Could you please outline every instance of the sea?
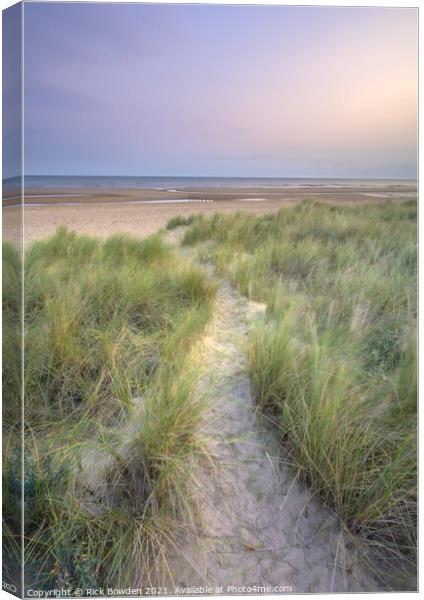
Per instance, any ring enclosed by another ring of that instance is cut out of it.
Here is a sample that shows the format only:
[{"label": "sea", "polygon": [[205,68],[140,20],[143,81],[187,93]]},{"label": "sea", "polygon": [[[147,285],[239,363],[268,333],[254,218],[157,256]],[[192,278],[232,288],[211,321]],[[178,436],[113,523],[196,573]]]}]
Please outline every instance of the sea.
[{"label": "sea", "polygon": [[[29,188],[69,190],[83,188],[97,190],[112,188],[121,189],[152,189],[162,191],[177,191],[195,188],[214,188],[218,189],[229,188],[256,188],[261,189],[309,187],[313,188],[326,187],[356,187],[398,185],[416,185],[416,179],[377,179],[317,178],[274,178],[252,177],[198,177],[126,176],[36,176],[30,175],[24,177],[24,188]],[[3,192],[8,192],[19,189],[20,178],[3,179]]]}]

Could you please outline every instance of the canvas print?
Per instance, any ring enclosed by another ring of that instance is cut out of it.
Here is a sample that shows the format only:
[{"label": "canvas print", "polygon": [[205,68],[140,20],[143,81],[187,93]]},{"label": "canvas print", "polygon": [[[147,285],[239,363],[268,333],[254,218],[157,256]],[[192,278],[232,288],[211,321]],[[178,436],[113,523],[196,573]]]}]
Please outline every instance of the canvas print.
[{"label": "canvas print", "polygon": [[323,6],[106,3],[24,1],[3,10],[3,590],[24,598],[181,596],[410,591],[417,590],[417,166],[418,8]]}]

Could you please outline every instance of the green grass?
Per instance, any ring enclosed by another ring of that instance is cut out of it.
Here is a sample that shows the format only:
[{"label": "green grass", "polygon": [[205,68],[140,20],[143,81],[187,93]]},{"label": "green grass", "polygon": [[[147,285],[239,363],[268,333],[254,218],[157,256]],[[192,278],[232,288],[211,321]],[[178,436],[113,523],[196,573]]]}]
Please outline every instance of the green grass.
[{"label": "green grass", "polygon": [[194,216],[184,217],[177,215],[177,216],[170,219],[167,224],[167,229],[170,230],[174,229],[178,227],[191,225],[193,222]]},{"label": "green grass", "polygon": [[[34,242],[25,253],[25,465],[24,473],[25,549],[27,581],[38,586],[82,588],[111,585],[160,584],[166,569],[166,548],[172,547],[180,529],[189,527],[195,509],[189,491],[189,464],[206,450],[197,432],[203,409],[202,399],[191,394],[195,378],[191,361],[191,349],[210,316],[215,290],[198,268],[180,258],[156,235],[141,241],[118,235],[103,241],[77,235],[61,228],[50,240]],[[3,499],[5,522],[10,540],[16,540],[19,534],[20,486],[19,438],[11,431],[4,456]],[[3,249],[5,327],[20,320],[15,295],[19,286],[19,257],[7,243]],[[17,414],[19,391],[19,363],[6,377],[7,406],[15,408],[10,423]],[[11,337],[10,357],[16,361],[15,338]],[[87,488],[86,478],[99,482]],[[105,474],[99,475],[100,464]]]},{"label": "green grass", "polygon": [[267,304],[266,320],[253,330],[248,349],[249,369],[258,404],[275,422],[290,451],[293,463],[314,494],[334,510],[345,527],[366,541],[379,557],[380,574],[388,580],[392,572],[400,580],[401,569],[412,570],[416,560],[416,274],[416,202],[353,206],[328,205],[307,200],[296,207],[285,208],[273,216],[255,217],[244,214],[197,217],[182,239],[185,245],[201,244],[201,252],[247,296]]},{"label": "green grass", "polygon": [[[102,241],[59,230],[51,239],[33,243],[25,254],[25,439],[24,500],[20,496],[19,402],[20,394],[20,256],[8,243],[3,246],[3,354],[7,369],[3,370],[4,423],[6,427],[3,478],[4,535],[8,554],[19,556],[21,502],[25,503],[25,554],[28,583],[42,587],[86,587],[160,584],[166,575],[166,552],[195,520],[195,504],[190,494],[190,466],[207,452],[198,431],[203,412],[203,400],[191,393],[196,379],[192,348],[210,316],[215,290],[202,271],[178,256],[155,235],[142,241],[119,235]],[[353,206],[334,206],[308,201],[275,214],[256,218],[245,214],[175,218],[167,229],[187,225],[183,244],[199,246],[199,251],[247,297],[267,303],[266,320],[253,328],[247,350],[250,375],[258,406],[276,424],[295,468],[314,494],[334,511],[345,529],[369,544],[383,579],[402,588],[402,572],[408,573],[416,563],[416,204],[412,202]]]}]

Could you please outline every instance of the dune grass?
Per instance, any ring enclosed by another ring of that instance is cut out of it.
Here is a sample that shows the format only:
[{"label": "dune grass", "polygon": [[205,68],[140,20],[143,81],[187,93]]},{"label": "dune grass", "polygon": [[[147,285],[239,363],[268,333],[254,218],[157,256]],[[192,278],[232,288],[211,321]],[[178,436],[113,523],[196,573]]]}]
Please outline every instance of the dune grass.
[{"label": "dune grass", "polygon": [[184,217],[177,215],[177,216],[170,219],[167,224],[166,228],[169,230],[175,229],[175,228],[183,226],[187,226],[192,224],[194,219],[194,216]]},{"label": "dune grass", "polygon": [[[194,510],[188,491],[191,461],[206,450],[197,429],[203,412],[203,401],[191,393],[195,376],[190,361],[192,347],[210,316],[215,290],[197,267],[182,261],[156,235],[141,241],[119,234],[104,241],[78,236],[62,228],[50,240],[34,242],[25,253],[25,456],[24,474],[25,542],[26,575],[28,584],[47,587],[71,587],[160,585],[166,575],[166,549],[176,543],[179,529],[188,527]],[[20,486],[19,441],[11,434],[4,457],[3,501],[5,521],[11,539],[19,535]],[[14,272],[19,268],[18,257],[11,247],[4,245],[3,259],[9,284],[4,287],[6,323],[16,317]],[[16,378],[10,374],[7,381],[8,406],[18,414]]]},{"label": "dune grass", "polygon": [[416,562],[416,404],[417,398],[416,379],[416,202],[355,206],[328,205],[307,200],[300,205],[282,209],[277,215],[255,217],[244,214],[197,217],[183,239],[184,245],[202,244],[202,251],[247,297],[267,303],[266,321],[253,330],[248,349],[250,374],[258,405],[277,425],[291,453],[291,460],[314,494],[335,511],[344,527],[366,541],[374,551],[380,574],[386,580],[402,587],[402,572],[409,574]]}]

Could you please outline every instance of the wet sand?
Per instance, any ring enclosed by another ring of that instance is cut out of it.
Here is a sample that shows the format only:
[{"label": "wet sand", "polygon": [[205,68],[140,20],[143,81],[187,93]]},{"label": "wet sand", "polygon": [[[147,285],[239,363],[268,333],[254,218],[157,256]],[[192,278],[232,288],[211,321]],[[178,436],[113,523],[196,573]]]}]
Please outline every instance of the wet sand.
[{"label": "wet sand", "polygon": [[[188,216],[192,214],[219,212],[230,213],[241,211],[256,214],[275,213],[284,205],[300,202],[308,196],[321,201],[351,203],[376,202],[416,198],[416,186],[409,184],[382,184],[380,185],[364,185],[353,187],[314,186],[271,188],[209,188],[202,189],[186,188],[175,191],[140,189],[45,189],[27,188],[25,195],[25,242],[51,236],[61,224],[79,233],[104,237],[116,232],[123,232],[138,236],[146,236],[165,226],[169,219],[177,215]],[[6,195],[3,201],[3,238],[16,240],[19,233],[22,212],[17,205],[18,200]]]}]

